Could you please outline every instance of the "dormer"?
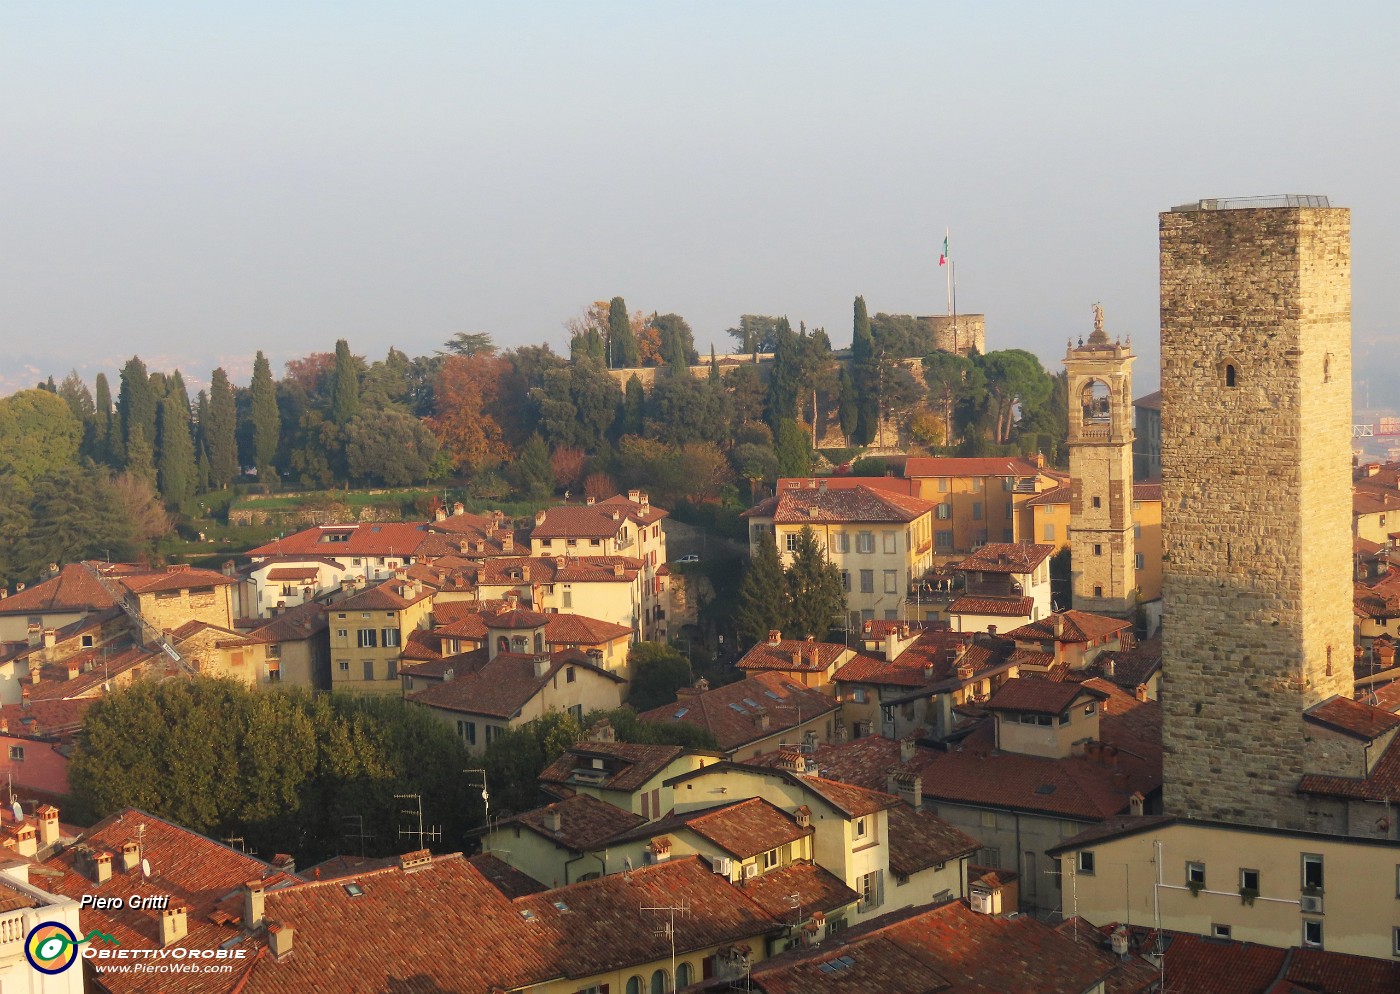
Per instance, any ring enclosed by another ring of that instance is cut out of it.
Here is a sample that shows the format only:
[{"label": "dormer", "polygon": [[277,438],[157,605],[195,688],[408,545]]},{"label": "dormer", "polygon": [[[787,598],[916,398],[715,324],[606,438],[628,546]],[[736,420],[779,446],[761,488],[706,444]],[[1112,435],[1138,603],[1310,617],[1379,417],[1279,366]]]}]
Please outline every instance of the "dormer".
[{"label": "dormer", "polygon": [[1109,696],[1103,692],[1074,683],[1060,683],[1029,677],[1018,677],[1006,681],[984,706],[996,717],[996,747],[1003,751],[1057,759],[1072,756],[1074,743],[1098,740],[1101,704]]}]

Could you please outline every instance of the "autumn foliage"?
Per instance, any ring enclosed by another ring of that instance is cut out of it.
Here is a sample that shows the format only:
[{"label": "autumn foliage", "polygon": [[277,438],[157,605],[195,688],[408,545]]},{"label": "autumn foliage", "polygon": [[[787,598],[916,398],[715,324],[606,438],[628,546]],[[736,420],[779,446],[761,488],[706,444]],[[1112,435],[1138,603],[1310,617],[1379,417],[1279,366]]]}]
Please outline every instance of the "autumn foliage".
[{"label": "autumn foliage", "polygon": [[442,447],[449,455],[455,468],[473,472],[495,465],[511,457],[512,453],[503,436],[496,412],[501,399],[501,382],[510,370],[509,360],[491,355],[479,354],[471,356],[452,355],[444,362],[435,386],[436,414],[426,420]]}]

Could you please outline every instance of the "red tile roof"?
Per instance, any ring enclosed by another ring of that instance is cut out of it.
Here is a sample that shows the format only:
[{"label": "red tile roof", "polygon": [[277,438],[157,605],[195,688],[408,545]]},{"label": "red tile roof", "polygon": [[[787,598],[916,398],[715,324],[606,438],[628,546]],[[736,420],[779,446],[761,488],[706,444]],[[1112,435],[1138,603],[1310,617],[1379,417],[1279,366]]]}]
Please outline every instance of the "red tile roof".
[{"label": "red tile roof", "polygon": [[839,710],[839,704],[818,690],[806,688],[779,673],[758,672],[744,680],[701,693],[682,694],[676,702],[641,713],[640,720],[667,723],[678,721],[704,728],[711,732],[721,750],[730,752],[752,742],[774,736],[824,714]]},{"label": "red tile roof", "polygon": [[1316,774],[1302,776],[1298,788],[1299,793],[1389,803],[1400,803],[1400,736],[1396,736],[1377,760],[1368,775],[1356,778]]},{"label": "red tile roof", "polygon": [[551,645],[601,646],[622,638],[629,638],[634,634],[631,627],[574,614],[548,614],[544,632],[546,642]]},{"label": "red tile roof", "polygon": [[1006,711],[1053,715],[1061,714],[1082,696],[1097,700],[1105,700],[1109,695],[1086,684],[1067,682],[1057,682],[1031,677],[1019,677],[1006,680],[983,706],[988,711]]},{"label": "red tile roof", "polygon": [[315,567],[277,567],[269,570],[266,575],[266,579],[270,581],[307,580],[315,580],[319,575],[319,570]]},{"label": "red tile roof", "polygon": [[[584,740],[559,756],[540,773],[539,780],[549,783],[583,783],[599,789],[631,792],[639,789],[685,752],[680,746],[588,741]],[[586,775],[575,778],[576,771],[583,771]]]},{"label": "red tile roof", "polygon": [[1025,501],[1021,506],[1047,506],[1063,504],[1069,504],[1071,500],[1072,490],[1071,486],[1058,486],[1041,493]]},{"label": "red tile roof", "polygon": [[930,867],[972,854],[981,847],[980,841],[934,815],[924,811],[916,811],[907,804],[899,804],[888,809],[889,868],[893,873],[908,876]]},{"label": "red tile roof", "polygon": [[849,650],[845,645],[795,639],[781,639],[775,644],[767,639],[753,646],[736,665],[743,671],[823,671]]},{"label": "red tile roof", "polygon": [[57,576],[0,600],[0,615],[59,613],[82,611],[100,611],[115,606],[116,602],[85,564],[71,563],[63,566]]},{"label": "red tile roof", "polygon": [[1337,732],[1365,741],[1373,741],[1386,733],[1400,726],[1400,717],[1381,708],[1343,697],[1334,697],[1313,706],[1303,713],[1305,720]]},{"label": "red tile roof", "polygon": [[542,628],[549,623],[549,614],[514,608],[483,615],[483,622],[487,629],[506,630],[527,630]]},{"label": "red tile roof", "polygon": [[[298,554],[337,557],[392,557],[406,559],[418,554],[420,547],[428,544],[435,548],[444,544],[444,536],[430,535],[424,523],[366,523],[354,524],[321,525],[292,534],[251,550],[246,555],[254,559],[271,556],[290,557]],[[447,541],[445,551],[455,551],[455,544]]]},{"label": "red tile roof", "polygon": [[[802,751],[800,757],[814,762],[821,777],[875,790],[884,790],[887,770],[901,765],[901,745],[899,741],[878,736],[867,736],[842,743],[819,745],[813,752]],[[786,768],[788,762],[782,751],[776,750],[746,761],[748,765]],[[921,754],[928,751],[920,749]]]},{"label": "red tile roof", "polygon": [[958,572],[989,572],[1015,574],[1030,574],[1056,551],[1054,545],[1033,545],[1010,543],[991,543],[982,546],[955,567]]},{"label": "red tile roof", "polygon": [[905,478],[945,477],[1034,477],[1040,472],[1035,465],[1023,459],[1014,457],[910,457],[905,464]]},{"label": "red tile roof", "polygon": [[433,596],[433,588],[415,582],[392,578],[377,584],[331,605],[328,609],[338,611],[400,610]]},{"label": "red tile roof", "polygon": [[966,614],[1018,618],[1031,616],[1034,606],[1034,600],[1029,597],[1014,597],[962,596],[951,603],[947,613],[960,615]]},{"label": "red tile roof", "polygon": [[512,899],[540,893],[548,889],[545,885],[491,853],[481,853],[467,858],[468,862],[490,882],[506,897]]},{"label": "red tile roof", "polygon": [[537,520],[531,535],[532,542],[543,539],[613,539],[634,521],[633,516],[616,507],[607,507],[596,504],[592,506],[567,505],[553,507],[545,510],[543,520]]},{"label": "red tile roof", "polygon": [[772,505],[762,504],[743,513],[751,517],[772,517],[775,523],[788,524],[861,523],[907,523],[929,513],[934,506],[933,502],[863,486],[835,490],[807,489],[781,492]]},{"label": "red tile roof", "polygon": [[[598,847],[610,839],[646,823],[647,819],[586,794],[576,794],[571,797],[546,806],[523,812],[500,822],[499,827],[516,826],[526,828],[548,840],[576,852],[583,852]],[[557,831],[552,828],[552,817],[557,814],[560,823]]]},{"label": "red tile roof", "polygon": [[320,604],[308,602],[289,609],[270,620],[259,624],[244,635],[244,642],[270,644],[300,641],[313,637],[325,631],[330,624]]},{"label": "red tile roof", "polygon": [[180,565],[167,567],[164,571],[146,571],[121,575],[115,578],[122,585],[136,595],[233,585],[238,580],[216,571]]},{"label": "red tile roof", "polygon": [[1006,637],[1023,641],[1055,641],[1063,643],[1085,642],[1106,638],[1133,627],[1131,622],[1071,609],[1037,620],[1006,633]]},{"label": "red tile roof", "polygon": [[717,808],[687,813],[681,816],[689,829],[737,858],[745,859],[803,838],[812,833],[812,828],[800,828],[793,817],[762,798],[755,797]]},{"label": "red tile roof", "polygon": [[830,913],[859,901],[860,895],[825,869],[807,860],[798,860],[743,881],[741,885],[743,892],[773,918],[785,922],[792,922],[800,912],[805,921],[814,912]]},{"label": "red tile roof", "polygon": [[429,707],[509,719],[514,717],[563,667],[573,666],[615,683],[625,683],[622,678],[595,665],[585,654],[571,648],[549,653],[549,663],[541,675],[536,675],[534,655],[499,652],[495,658],[468,672],[458,672],[454,679],[409,694],[407,700]]}]

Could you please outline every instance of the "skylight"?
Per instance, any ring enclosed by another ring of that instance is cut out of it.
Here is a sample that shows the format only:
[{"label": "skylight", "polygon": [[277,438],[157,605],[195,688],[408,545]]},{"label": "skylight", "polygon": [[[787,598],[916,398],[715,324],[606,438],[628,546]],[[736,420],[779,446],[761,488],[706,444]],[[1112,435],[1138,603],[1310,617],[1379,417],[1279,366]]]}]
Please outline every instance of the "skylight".
[{"label": "skylight", "polygon": [[781,700],[781,697],[777,694],[770,690],[764,692],[766,696],[774,700]]},{"label": "skylight", "polygon": [[729,708],[739,713],[744,713],[745,709],[742,704],[736,703],[729,704]]},{"label": "skylight", "polygon": [[743,703],[753,708],[757,708],[759,706],[757,702],[750,698],[747,697],[743,699]]},{"label": "skylight", "polygon": [[1048,795],[1052,794],[1057,790],[1056,785],[1052,784],[1042,784],[1035,789],[1035,793],[1042,795]]},{"label": "skylight", "polygon": [[344,889],[351,898],[362,896],[364,892],[358,883],[352,883],[354,882],[344,885]]},{"label": "skylight", "polygon": [[561,912],[569,912],[570,910],[566,903],[561,900],[556,900],[552,902],[554,907]]},{"label": "skylight", "polygon": [[682,718],[688,711],[688,708],[680,708],[674,713],[673,718],[678,719]]},{"label": "skylight", "polygon": [[521,909],[519,913],[524,920],[528,921],[532,921],[536,919],[536,917],[533,911],[529,909]]}]

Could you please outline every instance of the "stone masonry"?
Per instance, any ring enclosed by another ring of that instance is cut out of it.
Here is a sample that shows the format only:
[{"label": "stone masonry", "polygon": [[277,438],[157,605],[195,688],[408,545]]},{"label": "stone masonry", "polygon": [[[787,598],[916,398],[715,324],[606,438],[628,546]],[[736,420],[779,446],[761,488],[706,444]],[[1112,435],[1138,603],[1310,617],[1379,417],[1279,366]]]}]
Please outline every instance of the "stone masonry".
[{"label": "stone masonry", "polygon": [[1351,696],[1350,465],[1351,370],[1349,210],[1315,207],[1203,209],[1194,206],[1160,214],[1162,401],[1163,538],[1168,554],[1163,583],[1164,808],[1170,814],[1263,826],[1308,828],[1295,788],[1303,772],[1356,774],[1332,768],[1301,719],[1302,710],[1336,694]]},{"label": "stone masonry", "polygon": [[1110,342],[1102,327],[1101,312],[1097,312],[1095,329],[1086,343],[1070,347],[1065,358],[1070,402],[1068,439],[1071,483],[1069,536],[1071,549],[1073,602],[1076,609],[1123,618],[1132,618],[1137,602],[1136,557],[1133,526],[1133,469],[1134,413],[1132,404],[1131,349],[1121,342]]},{"label": "stone masonry", "polygon": [[986,353],[985,314],[959,314],[951,315],[919,316],[917,321],[930,329],[936,350],[966,356],[974,349],[979,353]]}]

